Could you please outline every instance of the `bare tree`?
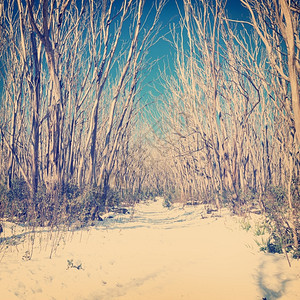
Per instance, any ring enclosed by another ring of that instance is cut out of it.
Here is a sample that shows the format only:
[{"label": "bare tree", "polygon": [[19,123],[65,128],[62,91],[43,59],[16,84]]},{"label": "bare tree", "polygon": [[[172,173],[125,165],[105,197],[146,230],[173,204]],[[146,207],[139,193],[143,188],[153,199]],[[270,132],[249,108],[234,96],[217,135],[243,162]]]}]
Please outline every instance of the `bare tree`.
[{"label": "bare tree", "polygon": [[[172,30],[172,44],[175,49],[175,75],[164,75],[166,94],[165,107],[161,111],[161,117],[164,121],[163,130],[164,147],[170,148],[168,153],[177,164],[170,166],[173,172],[185,198],[193,197],[198,192],[203,195],[209,191],[214,195],[216,205],[220,207],[219,199],[229,192],[232,203],[238,211],[243,208],[249,193],[253,190],[259,192],[259,200],[263,208],[261,197],[277,177],[279,163],[272,154],[278,145],[275,136],[279,133],[277,121],[283,126],[289,127],[289,121],[287,117],[292,115],[285,95],[288,91],[285,81],[278,77],[272,70],[267,57],[259,39],[252,36],[244,26],[239,33],[226,18],[222,2],[205,3],[201,0],[194,3],[184,1],[184,14],[180,28]],[[281,144],[281,153],[292,153],[291,139],[285,144]],[[284,168],[281,160],[280,165],[282,174],[287,174],[289,163]]]},{"label": "bare tree", "polygon": [[300,50],[299,37],[299,20],[300,8],[297,1],[290,1],[282,0],[278,1],[274,0],[266,1],[253,1],[242,0],[242,2],[249,11],[251,15],[251,24],[263,42],[266,48],[271,65],[277,73],[281,81],[285,82],[285,85],[289,84],[291,93],[291,99],[292,112],[289,116],[291,119],[291,124],[295,127],[296,135],[300,140],[300,110],[299,87],[299,75],[300,71],[299,54]]},{"label": "bare tree", "polygon": [[[159,29],[158,20],[165,1],[159,1],[144,15],[144,1],[124,1],[120,3],[113,1],[85,1],[79,2],[46,0],[38,3],[30,0],[9,1],[7,10],[1,10],[1,56],[3,91],[0,105],[3,116],[1,120],[1,171],[10,190],[14,178],[22,178],[31,192],[30,208],[38,209],[42,205],[59,210],[66,208],[64,191],[69,185],[76,184],[83,190],[93,186],[102,191],[102,200],[104,200],[111,181],[115,181],[115,176],[121,176],[120,172],[113,171],[126,159],[122,155],[129,157],[129,147],[134,147],[130,137],[135,132],[134,125],[139,115],[138,104],[140,97],[143,67],[153,65],[146,60],[149,48],[154,44]],[[36,198],[39,188],[46,192],[44,200]],[[131,179],[130,184],[137,184]]]},{"label": "bare tree", "polygon": [[[286,182],[288,203],[290,213],[289,222],[292,229],[295,249],[298,249],[298,236],[295,222],[296,218],[293,200],[291,193],[291,186],[294,176],[297,172],[296,156],[299,152],[300,130],[300,91],[299,87],[300,71],[300,28],[299,24],[300,8],[298,1],[275,0],[265,1],[254,1],[243,0],[241,1],[249,11],[251,16],[251,24],[265,46],[273,73],[276,77],[273,79],[280,88],[280,95],[283,97],[279,100],[285,110],[291,130],[287,135],[286,143],[284,147],[288,147],[284,155],[285,159],[285,168],[287,169]],[[275,95],[274,104],[278,103]],[[277,140],[282,141],[282,136]],[[286,158],[286,153],[290,154]],[[266,153],[267,157],[268,160],[268,153]]]}]

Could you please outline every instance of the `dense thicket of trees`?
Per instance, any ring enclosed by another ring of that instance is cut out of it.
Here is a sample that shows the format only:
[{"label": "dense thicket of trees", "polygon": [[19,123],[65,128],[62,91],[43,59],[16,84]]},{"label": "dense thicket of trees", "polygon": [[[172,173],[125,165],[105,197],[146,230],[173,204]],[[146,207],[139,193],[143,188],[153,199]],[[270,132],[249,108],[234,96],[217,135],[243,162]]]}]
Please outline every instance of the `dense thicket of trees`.
[{"label": "dense thicket of trees", "polygon": [[219,208],[228,204],[235,213],[242,214],[256,206],[271,219],[278,236],[287,238],[281,243],[299,248],[300,176],[300,21],[300,3],[296,0],[241,0],[249,14],[249,20],[230,20],[226,14],[224,1],[183,0],[180,24],[170,24],[170,40],[174,50],[170,57],[170,70],[161,71],[163,95],[159,96],[153,117],[146,113],[141,99],[142,79],[153,62],[147,60],[148,51],[156,41],[159,30],[159,17],[165,3],[161,1],[154,5],[151,12],[144,12],[144,0],[103,1],[44,0],[38,3],[31,0],[9,0],[0,5],[1,122],[0,133],[1,214],[39,220],[39,223],[54,222],[53,216],[80,215],[94,219],[104,209],[124,198],[134,201],[134,197],[159,193],[182,202],[205,202],[214,204]]},{"label": "dense thicket of trees", "polygon": [[[95,217],[100,206],[108,206],[108,195],[111,184],[119,188],[135,189],[127,181],[132,179],[135,170],[128,167],[132,158],[131,150],[136,148],[140,140],[134,138],[136,124],[140,118],[139,97],[144,68],[149,69],[153,63],[147,61],[147,54],[153,43],[159,28],[158,21],[164,2],[157,3],[148,11],[143,13],[144,1],[82,1],[82,2],[47,0],[36,2],[31,0],[5,1],[1,11],[1,81],[2,85],[1,104],[1,184],[9,193],[19,184],[28,192],[26,204],[33,215],[43,207],[51,209],[53,216],[56,209],[63,211],[68,210],[68,202],[63,200],[67,189],[69,196],[73,193],[82,194],[92,190],[96,194],[91,217]],[[10,201],[2,201],[2,211],[5,203],[10,206]],[[21,210],[24,215],[30,212]]]},{"label": "dense thicket of trees", "polygon": [[172,30],[172,42],[176,53],[174,57],[175,71],[172,75],[162,73],[166,94],[163,98],[164,106],[161,110],[162,128],[159,134],[161,152],[169,169],[177,195],[185,201],[211,201],[219,208],[225,203],[229,204],[235,212],[241,214],[258,204],[275,222],[282,237],[286,230],[294,240],[286,242],[298,249],[299,238],[300,180],[299,126],[300,114],[299,90],[300,78],[299,59],[300,55],[299,32],[300,3],[273,0],[267,1],[241,1],[250,12],[251,19],[246,22],[229,20],[226,16],[223,1],[200,1],[184,1],[184,12],[179,29],[175,27]]},{"label": "dense thicket of trees", "polygon": [[185,201],[212,201],[219,209],[224,203],[229,203],[234,211],[241,214],[257,204],[275,221],[278,230],[283,237],[285,229],[294,240],[289,242],[297,249],[299,241],[300,183],[299,123],[300,117],[299,85],[300,81],[299,56],[300,58],[299,29],[300,6],[296,1],[242,1],[243,5],[249,10],[251,19],[246,22],[229,20],[226,15],[223,1],[200,1],[184,1],[184,12],[179,29],[175,27],[172,30],[172,42],[176,53],[174,57],[175,71],[170,75],[162,73],[166,94],[163,99],[164,105],[161,110],[162,128],[158,137],[162,151],[161,159],[165,156],[165,164],[169,169],[177,195]]}]

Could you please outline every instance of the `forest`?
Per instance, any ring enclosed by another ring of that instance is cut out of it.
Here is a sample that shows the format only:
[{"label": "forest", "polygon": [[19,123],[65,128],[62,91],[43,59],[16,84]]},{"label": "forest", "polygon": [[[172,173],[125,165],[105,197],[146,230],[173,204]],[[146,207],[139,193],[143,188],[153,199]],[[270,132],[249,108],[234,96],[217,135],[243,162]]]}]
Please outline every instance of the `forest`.
[{"label": "forest", "polygon": [[[162,196],[167,204],[178,202],[188,205],[206,204],[218,210],[227,206],[234,214],[245,215],[251,211],[265,216],[272,231],[272,239],[269,244],[271,253],[275,245],[281,251],[291,252],[296,259],[300,256],[300,2],[296,0],[241,0],[241,4],[248,12],[247,18],[234,20],[228,16],[225,0],[178,0],[179,22],[162,26],[161,17],[168,4],[165,0],[153,1],[151,6],[147,0],[100,1],[92,0],[5,0],[0,3],[0,224],[6,220],[31,226],[56,226],[80,221],[83,225],[101,219],[102,214],[114,208],[133,205],[141,200]],[[162,40],[171,48],[169,57],[153,58],[150,53]],[[156,78],[149,78],[154,71]]]}]

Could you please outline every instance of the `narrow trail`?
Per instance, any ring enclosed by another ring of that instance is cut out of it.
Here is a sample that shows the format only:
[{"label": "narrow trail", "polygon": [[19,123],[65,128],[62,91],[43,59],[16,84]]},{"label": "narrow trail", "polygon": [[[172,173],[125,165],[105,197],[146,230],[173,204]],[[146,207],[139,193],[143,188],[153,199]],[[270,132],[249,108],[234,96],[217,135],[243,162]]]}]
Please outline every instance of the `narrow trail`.
[{"label": "narrow trail", "polygon": [[[8,249],[0,265],[0,299],[8,300],[15,299],[101,299],[105,300],[118,299],[129,300],[226,299],[254,299],[261,300],[264,296],[268,299],[286,299],[293,300],[300,299],[300,263],[295,261],[292,268],[289,268],[283,255],[270,255],[259,252],[251,233],[240,229],[240,222],[225,210],[221,212],[222,217],[207,215],[203,206],[191,207],[176,206],[171,209],[163,207],[161,198],[158,202],[141,203],[136,206],[132,215],[118,215],[113,218],[107,218],[95,226],[69,233],[58,233],[50,238],[45,231],[36,235],[32,258],[28,261],[24,255],[30,246],[30,237],[26,238],[16,245]],[[48,258],[52,248],[52,259]]]}]

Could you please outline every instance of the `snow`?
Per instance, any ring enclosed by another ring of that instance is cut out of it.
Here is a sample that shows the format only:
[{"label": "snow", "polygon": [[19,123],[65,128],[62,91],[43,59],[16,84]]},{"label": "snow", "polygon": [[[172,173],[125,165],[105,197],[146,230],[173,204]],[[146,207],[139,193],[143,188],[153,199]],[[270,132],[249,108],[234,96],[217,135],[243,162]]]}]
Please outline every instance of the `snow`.
[{"label": "snow", "polygon": [[[232,216],[225,208],[221,212],[221,217],[206,213],[205,207],[200,205],[194,207],[178,205],[170,209],[163,207],[163,198],[155,202],[148,202],[137,204],[131,214],[117,215],[110,219],[109,215],[101,222],[87,228],[68,231],[60,229],[50,231],[45,227],[33,232],[26,228],[7,222],[3,223],[4,231],[0,237],[5,239],[0,245],[0,299],[10,300],[17,299],[121,299],[125,300],[148,299],[176,300],[181,299],[252,299],[300,299],[300,261],[293,260],[291,269],[284,256],[277,254],[267,254],[260,252],[255,241],[257,237],[252,230],[246,231],[241,229],[244,219]],[[253,216],[248,222],[259,222]]]}]

